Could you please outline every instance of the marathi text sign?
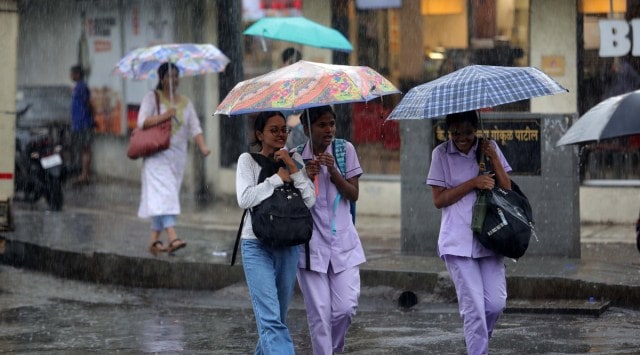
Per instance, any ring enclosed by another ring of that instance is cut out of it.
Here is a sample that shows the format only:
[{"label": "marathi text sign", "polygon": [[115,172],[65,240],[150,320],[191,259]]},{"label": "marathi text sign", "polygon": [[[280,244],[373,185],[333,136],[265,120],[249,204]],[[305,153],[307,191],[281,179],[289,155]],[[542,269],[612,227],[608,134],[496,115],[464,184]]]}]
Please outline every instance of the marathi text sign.
[{"label": "marathi text sign", "polygon": [[[491,119],[483,118],[483,123],[484,131],[478,130],[477,136],[481,137],[483,133],[485,138],[493,139],[499,146],[512,168],[512,174],[533,175],[540,175],[541,171],[541,156],[540,123],[540,119]],[[436,145],[441,143],[449,138],[444,128],[444,121],[440,120],[435,122],[433,131],[435,136],[434,141]]]}]

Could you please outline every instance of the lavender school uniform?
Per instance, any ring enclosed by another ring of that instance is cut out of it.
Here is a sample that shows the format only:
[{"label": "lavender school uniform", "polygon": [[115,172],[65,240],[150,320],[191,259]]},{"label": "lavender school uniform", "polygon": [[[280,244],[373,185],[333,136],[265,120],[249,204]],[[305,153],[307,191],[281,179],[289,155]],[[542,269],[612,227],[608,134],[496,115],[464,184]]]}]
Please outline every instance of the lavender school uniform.
[{"label": "lavender school uniform", "polygon": [[[351,218],[349,201],[341,197],[334,216],[333,209],[338,190],[331,181],[327,168],[323,166],[318,177],[319,194],[311,211],[314,219],[314,229],[310,244],[310,271],[305,270],[306,264],[304,247],[300,248],[298,279],[303,292],[309,328],[312,333],[312,344],[314,355],[325,355],[343,351],[346,333],[357,308],[360,289],[359,265],[366,261],[360,240]],[[346,179],[363,174],[355,150],[351,143],[346,142]],[[312,159],[312,153],[308,143],[302,154],[303,159]],[[335,219],[336,233],[332,233],[331,220]],[[325,151],[329,153],[334,152],[331,144]]]},{"label": "lavender school uniform", "polygon": [[[333,206],[338,190],[331,181],[327,168],[322,166],[318,177],[319,185],[316,202],[311,210],[314,221],[314,229],[310,244],[311,271],[326,273],[331,263],[334,273],[338,273],[344,270],[363,263],[366,261],[363,249],[357,232],[351,218],[349,201],[341,197],[335,215],[336,236],[332,232],[331,223],[333,216]],[[346,142],[346,179],[361,175],[363,171],[359,163],[355,149],[351,143]],[[300,246],[299,268],[306,268],[304,247]],[[302,153],[302,158],[306,160],[314,158],[308,143]],[[333,143],[327,147],[326,152],[332,154],[333,150]]]},{"label": "lavender school uniform", "polygon": [[[473,207],[477,195],[471,192],[454,204],[443,208],[438,243],[438,253],[445,263],[456,289],[460,313],[464,326],[465,340],[469,354],[487,354],[489,341],[494,327],[506,303],[506,287],[505,270],[502,257],[485,248],[474,237],[470,227]],[[427,185],[453,188],[477,176],[479,167],[476,158],[477,142],[468,154],[461,153],[453,142],[449,140],[437,146],[432,153],[432,161],[427,180]],[[492,141],[507,174],[512,170],[499,148]]]},{"label": "lavender school uniform", "polygon": [[[442,213],[439,238],[438,239],[438,252],[440,256],[451,255],[477,258],[495,255],[492,251],[488,250],[474,238],[471,228],[472,209],[476,199],[476,193],[469,193],[460,200],[452,205],[442,208]],[[448,140],[437,146],[432,153],[432,160],[426,183],[432,186],[438,186],[450,189],[463,183],[477,176],[479,169],[476,157],[477,142],[468,154],[461,153],[452,141]],[[508,174],[512,170],[498,146],[492,142],[499,156],[505,170]]]}]

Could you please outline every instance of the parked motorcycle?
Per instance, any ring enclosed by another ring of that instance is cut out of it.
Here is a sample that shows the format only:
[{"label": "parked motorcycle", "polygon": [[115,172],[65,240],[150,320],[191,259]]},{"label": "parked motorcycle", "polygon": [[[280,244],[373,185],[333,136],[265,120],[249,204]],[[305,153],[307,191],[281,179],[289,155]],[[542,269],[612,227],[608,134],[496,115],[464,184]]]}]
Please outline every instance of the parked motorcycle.
[{"label": "parked motorcycle", "polygon": [[29,110],[30,104],[23,109],[18,111],[16,119],[15,180],[16,199],[25,201],[34,204],[44,197],[52,211],[61,211],[63,204],[63,184],[66,176],[65,167],[62,156],[62,148],[59,133],[57,138],[54,128],[50,126],[27,126],[21,123],[20,117]]}]

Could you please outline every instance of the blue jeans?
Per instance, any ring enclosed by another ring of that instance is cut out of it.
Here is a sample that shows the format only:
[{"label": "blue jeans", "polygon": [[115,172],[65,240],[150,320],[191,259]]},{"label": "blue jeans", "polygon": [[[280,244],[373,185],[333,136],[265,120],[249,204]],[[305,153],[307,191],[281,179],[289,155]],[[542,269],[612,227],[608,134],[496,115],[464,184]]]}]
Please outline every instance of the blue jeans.
[{"label": "blue jeans", "polygon": [[298,257],[298,247],[274,248],[268,247],[258,240],[252,239],[242,239],[242,262],[256,321],[259,338],[254,354],[276,354],[281,355],[294,354],[293,342],[286,324],[286,317],[289,305],[292,298],[296,277]]}]

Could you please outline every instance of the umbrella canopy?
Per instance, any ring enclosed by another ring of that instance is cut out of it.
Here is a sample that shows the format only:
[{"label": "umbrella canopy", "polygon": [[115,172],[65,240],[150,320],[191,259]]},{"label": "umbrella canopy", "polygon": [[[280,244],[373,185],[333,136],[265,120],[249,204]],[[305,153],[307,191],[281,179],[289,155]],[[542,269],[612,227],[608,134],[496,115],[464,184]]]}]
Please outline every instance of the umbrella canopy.
[{"label": "umbrella canopy", "polygon": [[301,109],[332,104],[368,101],[381,96],[400,92],[392,83],[371,68],[364,66],[335,65],[311,62],[302,60],[290,65],[260,76],[240,82],[233,88],[217,108],[215,114],[232,115],[265,111]]},{"label": "umbrella canopy", "polygon": [[563,145],[581,143],[638,134],[640,134],[640,90],[636,90],[622,95],[611,97],[601,102],[589,110],[576,121],[560,139],[557,144],[558,146]]},{"label": "umbrella canopy", "polygon": [[245,35],[258,36],[271,39],[297,43],[314,47],[329,49],[339,51],[350,52],[354,49],[347,39],[338,31],[307,19],[303,17],[266,17],[257,21],[243,32]]},{"label": "umbrella canopy", "polygon": [[130,52],[117,63],[114,72],[128,78],[138,79],[157,78],[156,70],[162,63],[170,62],[176,65],[180,70],[182,76],[193,76],[203,74],[223,71],[229,62],[229,60],[218,48],[210,44],[196,44],[188,43],[186,44],[167,44],[138,48]]},{"label": "umbrella canopy", "polygon": [[510,67],[479,65],[470,65],[432,81],[416,87],[410,90],[392,112],[387,119],[417,119],[441,117],[448,114],[490,107],[536,97],[561,93],[569,91],[538,69],[531,67]]}]

